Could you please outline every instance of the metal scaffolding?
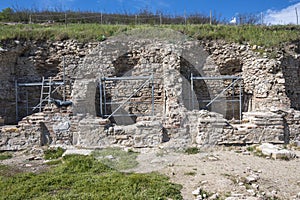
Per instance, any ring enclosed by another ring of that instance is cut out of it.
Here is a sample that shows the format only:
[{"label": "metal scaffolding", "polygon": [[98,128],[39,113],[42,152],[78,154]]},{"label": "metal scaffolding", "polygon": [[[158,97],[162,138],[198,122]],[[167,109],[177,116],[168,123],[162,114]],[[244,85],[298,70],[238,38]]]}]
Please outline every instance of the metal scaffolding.
[{"label": "metal scaffolding", "polygon": [[41,112],[44,105],[51,97],[52,94],[56,92],[59,88],[63,87],[63,100],[65,100],[66,96],[66,82],[65,61],[65,57],[63,57],[63,73],[62,80],[55,80],[51,77],[47,78],[42,77],[41,82],[27,82],[19,83],[16,79],[15,82],[15,94],[16,114],[16,121],[19,121],[19,101],[22,101],[19,99],[19,95],[25,91],[21,89],[23,88],[34,87],[39,87],[41,88],[40,93],[39,102],[37,105],[33,106],[29,106],[28,102],[28,92],[26,88],[25,93],[25,97],[26,95],[25,103],[26,115],[28,115],[32,113],[38,109],[40,113]]},{"label": "metal scaffolding", "polygon": [[[120,109],[126,105],[131,104],[142,104],[149,105],[149,102],[141,101],[131,101],[135,95],[149,84],[150,87],[151,85],[151,115],[154,115],[154,82],[153,84],[154,79],[153,75],[149,76],[139,76],[117,77],[104,77],[99,80],[99,86],[100,100],[99,102],[100,116],[104,118],[119,117],[143,116],[145,116],[145,113],[139,113],[141,114],[133,113],[117,113]],[[142,81],[137,88],[133,88],[131,94],[128,96],[121,96],[122,101],[116,101],[112,99],[108,100],[108,95],[113,95],[108,93],[108,89],[112,89],[111,87],[114,82],[114,84],[117,82],[121,82],[124,81]],[[112,105],[116,106],[116,109],[112,110],[108,113],[107,108],[112,106]]]},{"label": "metal scaffolding", "polygon": [[[229,102],[233,103],[234,102],[238,102],[239,104],[239,120],[242,120],[242,97],[243,93],[242,88],[242,78],[238,76],[227,76],[209,77],[205,77],[193,76],[193,74],[191,74],[190,82],[191,90],[191,95],[190,97],[192,106],[194,106],[195,100],[192,95],[195,93],[194,82],[198,80],[204,80],[202,81],[210,80],[214,80],[212,81],[219,80],[231,80],[231,83],[219,93],[211,99],[202,100],[202,102],[206,103],[205,107],[207,108],[215,102],[221,101],[226,103]],[[232,91],[232,98],[230,99],[224,99],[220,100],[220,97],[227,91],[231,89]],[[234,97],[234,91],[237,84],[238,84],[238,89],[239,91],[238,98],[237,100],[235,95]],[[234,107],[232,106],[233,117],[235,111]]]},{"label": "metal scaffolding", "polygon": [[[26,99],[25,100],[25,104],[26,114],[28,115],[38,109],[40,113],[41,112],[44,105],[43,103],[47,102],[51,97],[51,93],[52,94],[57,91],[60,87],[65,87],[65,80],[61,81],[54,81],[50,78],[46,80],[43,76],[41,82],[22,83],[18,83],[17,79],[15,82],[15,94],[16,114],[16,121],[19,121],[19,112],[20,108],[19,103],[22,100],[19,98],[20,94],[21,94],[25,92]],[[28,92],[27,90],[23,90],[24,87],[41,87],[39,102],[37,105],[33,106],[29,106],[28,96]],[[49,89],[46,91],[45,87]],[[64,94],[62,95],[65,95],[65,91]]]}]

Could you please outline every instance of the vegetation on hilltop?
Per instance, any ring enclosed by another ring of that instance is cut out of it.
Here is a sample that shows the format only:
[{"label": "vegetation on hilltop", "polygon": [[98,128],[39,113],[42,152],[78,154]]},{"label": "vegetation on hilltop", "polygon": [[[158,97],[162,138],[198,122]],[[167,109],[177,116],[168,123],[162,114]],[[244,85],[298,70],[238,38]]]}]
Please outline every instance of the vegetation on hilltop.
[{"label": "vegetation on hilltop", "polygon": [[221,39],[228,42],[245,43],[267,47],[277,47],[287,42],[300,41],[300,26],[293,25],[279,26],[271,26],[259,25],[260,17],[254,14],[239,14],[236,25],[228,25],[221,17],[207,16],[200,13],[189,14],[185,16],[167,15],[161,12],[154,13],[146,9],[142,10],[138,13],[109,13],[62,11],[59,9],[42,11],[36,10],[24,10],[7,8],[0,11],[0,22],[4,23],[0,27],[0,41],[12,39],[23,40],[58,40],[75,39],[82,42],[91,41],[100,41],[108,37],[117,35],[120,33],[134,29],[154,27],[169,28],[183,33],[193,38],[201,40],[205,39],[210,40],[216,40]]},{"label": "vegetation on hilltop", "polygon": [[159,26],[147,25],[112,25],[90,24],[68,24],[68,26],[61,24],[52,24],[48,25],[36,24],[17,24],[13,25],[2,25],[0,28],[0,40],[14,39],[19,40],[59,40],[74,39],[82,42],[93,41],[99,41],[103,39],[103,35],[106,37],[114,36],[133,29],[154,27],[169,28],[183,33],[193,38],[201,40],[203,39],[214,40],[222,39],[228,42],[243,43],[249,43],[253,45],[258,45],[266,47],[277,47],[287,42],[300,41],[300,34],[299,36],[300,26],[268,26],[246,25],[240,26],[218,25],[198,24],[200,25],[163,25]]}]

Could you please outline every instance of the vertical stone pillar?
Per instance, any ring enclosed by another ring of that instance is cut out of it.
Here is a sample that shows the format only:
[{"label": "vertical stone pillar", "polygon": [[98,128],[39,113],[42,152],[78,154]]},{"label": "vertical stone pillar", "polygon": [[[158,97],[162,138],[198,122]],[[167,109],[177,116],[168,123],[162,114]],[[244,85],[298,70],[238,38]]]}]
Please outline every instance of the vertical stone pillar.
[{"label": "vertical stone pillar", "polygon": [[73,107],[73,113],[76,114],[85,114],[89,113],[91,115],[96,116],[95,99],[96,92],[97,86],[97,80],[95,79],[79,79],[74,82],[74,84],[72,93]]}]

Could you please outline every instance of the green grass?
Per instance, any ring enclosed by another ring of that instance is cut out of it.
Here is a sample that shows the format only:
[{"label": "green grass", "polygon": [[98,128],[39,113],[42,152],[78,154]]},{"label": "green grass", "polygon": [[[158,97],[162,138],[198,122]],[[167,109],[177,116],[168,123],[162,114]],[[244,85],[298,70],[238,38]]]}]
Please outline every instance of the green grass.
[{"label": "green grass", "polygon": [[54,168],[48,172],[38,174],[28,173],[16,175],[12,177],[0,177],[0,195],[1,199],[13,200],[24,199],[34,199],[38,200],[51,199],[104,199],[108,200],[123,199],[182,199],[180,192],[181,186],[176,184],[170,183],[168,178],[158,173],[142,174],[122,173],[109,167],[97,160],[92,156],[86,156],[72,155],[63,158],[63,163]]},{"label": "green grass", "polygon": [[175,30],[183,33],[192,38],[201,40],[205,39],[214,40],[222,39],[228,42],[243,43],[248,43],[252,45],[259,45],[265,47],[276,47],[284,45],[287,42],[300,41],[300,27],[291,25],[281,26],[267,26],[245,25],[239,26],[217,25],[210,25],[206,24],[198,25],[164,25],[160,26],[142,25],[111,25],[89,24],[68,24],[68,26],[61,24],[55,24],[46,26],[37,24],[19,24],[15,25],[0,25],[0,40],[14,39],[25,40],[56,40],[75,39],[82,42],[93,41],[101,41],[103,35],[106,37],[114,36],[127,31],[134,29],[149,27],[157,28],[158,27]]},{"label": "green grass", "polygon": [[107,37],[123,32],[129,29],[130,26],[124,25],[109,25],[87,24],[69,24],[67,27],[63,25],[57,25],[47,26],[36,24],[19,24],[15,25],[1,25],[0,30],[0,40],[12,39],[25,40],[54,40],[52,41],[58,40],[75,39],[81,42],[96,41],[102,41],[102,35],[105,35]]},{"label": "green grass", "polygon": [[[95,157],[103,163],[112,168],[118,170],[124,170],[136,167],[138,164],[138,162],[136,160],[138,153],[131,151],[127,151],[129,152],[124,151],[119,148],[108,148],[101,150],[97,150],[93,152],[93,156]],[[109,158],[109,156],[111,157],[113,158]]]},{"label": "green grass", "polygon": [[0,160],[4,160],[9,159],[13,157],[12,154],[5,152],[4,153],[0,153]]},{"label": "green grass", "polygon": [[47,160],[57,159],[61,157],[62,157],[62,156],[65,151],[63,148],[59,147],[57,148],[50,148],[44,151],[44,158]]}]

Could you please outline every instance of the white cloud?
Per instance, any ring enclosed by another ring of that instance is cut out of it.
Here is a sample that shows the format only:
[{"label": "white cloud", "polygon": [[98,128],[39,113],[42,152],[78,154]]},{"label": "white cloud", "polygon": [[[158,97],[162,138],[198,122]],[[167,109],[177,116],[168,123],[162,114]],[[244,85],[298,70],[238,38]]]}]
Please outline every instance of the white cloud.
[{"label": "white cloud", "polygon": [[297,22],[296,8],[297,8],[298,14],[299,24],[300,22],[300,3],[298,3],[288,7],[281,10],[267,10],[267,11],[264,18],[264,23],[267,24],[271,24],[273,25],[278,24],[282,25],[289,24],[296,24]]}]

